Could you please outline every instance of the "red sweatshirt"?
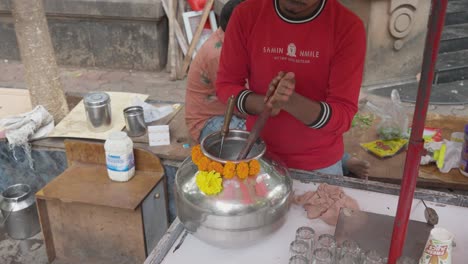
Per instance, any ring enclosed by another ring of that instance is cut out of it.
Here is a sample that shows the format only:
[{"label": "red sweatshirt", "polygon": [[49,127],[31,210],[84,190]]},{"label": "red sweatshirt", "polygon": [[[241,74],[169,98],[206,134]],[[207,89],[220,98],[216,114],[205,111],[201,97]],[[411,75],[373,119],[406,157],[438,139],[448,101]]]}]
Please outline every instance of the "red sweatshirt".
[{"label": "red sweatshirt", "polygon": [[[347,131],[357,110],[357,103],[360,89],[365,58],[365,46],[366,42],[364,26],[359,18],[335,0],[322,0],[315,13],[301,21],[287,19],[280,11],[275,0],[247,0],[236,7],[230,19],[225,35],[216,84],[218,98],[225,103],[230,95],[237,95],[237,109],[245,113],[244,104],[249,92],[265,95],[270,82],[279,71],[294,72],[296,80],[295,92],[321,104],[321,112],[318,119],[312,124],[304,124],[284,110],[268,120],[260,136],[267,143],[267,149],[280,157],[289,168],[312,170],[328,167],[341,159],[344,150],[342,134]],[[247,119],[247,130],[251,129],[257,117],[250,114]],[[244,89],[245,79],[249,81],[250,91]]]}]

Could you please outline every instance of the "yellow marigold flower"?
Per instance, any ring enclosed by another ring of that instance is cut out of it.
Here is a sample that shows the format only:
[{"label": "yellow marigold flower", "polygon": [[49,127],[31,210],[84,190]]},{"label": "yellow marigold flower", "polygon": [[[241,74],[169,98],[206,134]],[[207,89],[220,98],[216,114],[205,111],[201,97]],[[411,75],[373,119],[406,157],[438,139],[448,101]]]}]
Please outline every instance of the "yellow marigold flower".
[{"label": "yellow marigold flower", "polygon": [[222,172],[223,174],[223,165],[220,163],[215,161],[211,161],[208,166],[208,171],[215,171],[221,174]]},{"label": "yellow marigold flower", "polygon": [[199,171],[196,177],[196,183],[199,188],[204,194],[209,195],[213,195],[217,194],[222,191],[223,188],[221,174],[214,171],[207,172],[205,171]]},{"label": "yellow marigold flower", "polygon": [[249,173],[249,167],[247,163],[245,162],[241,162],[236,166],[237,175],[240,179],[244,179],[248,177]]},{"label": "yellow marigold flower", "polygon": [[211,161],[207,157],[203,156],[204,157],[201,157],[199,161],[198,166],[199,171],[208,171],[208,168]]},{"label": "yellow marigold flower", "polygon": [[236,164],[228,161],[224,166],[223,173],[222,173],[224,178],[228,179],[232,179],[235,175],[236,171]]},{"label": "yellow marigold flower", "polygon": [[260,164],[257,159],[256,161],[255,159],[249,162],[249,176],[256,176],[260,171]]},{"label": "yellow marigold flower", "polygon": [[191,151],[192,160],[198,167],[201,158],[204,156],[201,150],[201,146],[199,145],[197,145],[193,147]]}]

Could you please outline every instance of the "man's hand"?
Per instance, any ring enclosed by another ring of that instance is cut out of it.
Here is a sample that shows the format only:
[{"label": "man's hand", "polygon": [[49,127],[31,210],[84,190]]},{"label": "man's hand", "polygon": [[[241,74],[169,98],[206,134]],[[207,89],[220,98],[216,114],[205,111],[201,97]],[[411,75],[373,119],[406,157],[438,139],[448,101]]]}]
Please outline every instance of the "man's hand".
[{"label": "man's hand", "polygon": [[278,74],[271,82],[265,98],[266,106],[272,108],[272,116],[277,115],[281,110],[288,102],[295,89],[295,77],[294,73],[290,72],[286,73],[280,71]]}]

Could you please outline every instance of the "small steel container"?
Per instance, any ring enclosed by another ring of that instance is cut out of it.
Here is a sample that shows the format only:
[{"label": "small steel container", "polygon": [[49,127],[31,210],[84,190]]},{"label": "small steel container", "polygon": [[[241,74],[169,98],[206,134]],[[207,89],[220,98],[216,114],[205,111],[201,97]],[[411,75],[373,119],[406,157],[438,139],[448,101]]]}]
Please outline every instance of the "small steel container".
[{"label": "small steel container", "polygon": [[110,98],[108,94],[103,92],[91,92],[87,94],[83,98],[85,108],[88,127],[91,131],[96,132],[103,132],[108,130],[112,127],[111,116],[111,111]]},{"label": "small steel container", "polygon": [[5,228],[9,236],[14,239],[25,239],[33,236],[40,231],[40,227],[34,194],[28,185],[24,184],[17,184],[10,186],[1,193],[0,202],[0,207],[4,220]]},{"label": "small steel container", "polygon": [[127,134],[131,137],[135,137],[144,135],[146,132],[147,127],[145,123],[144,116],[144,112],[142,107],[140,106],[131,106],[133,107],[128,107],[124,109],[124,115],[126,126]]}]

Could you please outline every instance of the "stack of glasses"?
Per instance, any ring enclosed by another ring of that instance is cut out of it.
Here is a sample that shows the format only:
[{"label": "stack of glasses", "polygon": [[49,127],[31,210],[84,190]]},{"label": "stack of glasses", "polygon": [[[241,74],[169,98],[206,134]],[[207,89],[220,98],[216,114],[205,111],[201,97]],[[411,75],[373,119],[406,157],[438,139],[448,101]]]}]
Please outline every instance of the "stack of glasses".
[{"label": "stack of glasses", "polygon": [[[327,234],[321,234],[315,243],[315,231],[309,227],[300,227],[296,232],[296,238],[290,245],[290,250],[291,256],[288,264],[383,264],[387,263],[387,259],[382,257],[375,250],[363,251],[355,241],[351,240],[346,240],[341,243],[341,245],[338,245],[334,236]],[[417,262],[408,258],[402,258],[397,264],[416,264]]]}]

